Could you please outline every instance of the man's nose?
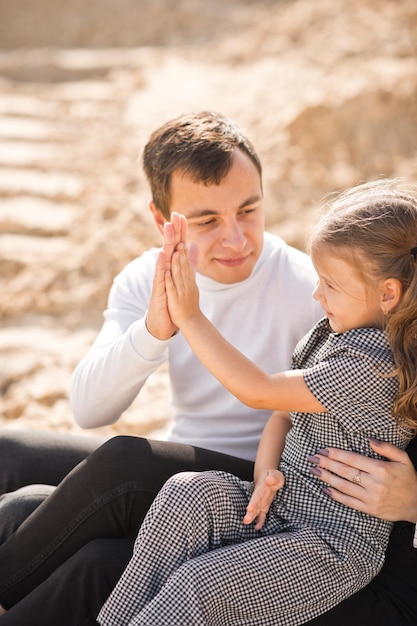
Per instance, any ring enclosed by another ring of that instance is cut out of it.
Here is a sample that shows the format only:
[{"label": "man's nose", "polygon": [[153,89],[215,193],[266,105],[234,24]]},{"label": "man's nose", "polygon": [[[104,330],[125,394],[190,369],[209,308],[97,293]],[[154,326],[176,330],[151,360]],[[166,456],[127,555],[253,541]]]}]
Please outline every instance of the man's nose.
[{"label": "man's nose", "polygon": [[246,243],[246,238],[242,229],[237,222],[232,222],[224,227],[224,230],[222,234],[222,245],[239,250],[243,249]]}]

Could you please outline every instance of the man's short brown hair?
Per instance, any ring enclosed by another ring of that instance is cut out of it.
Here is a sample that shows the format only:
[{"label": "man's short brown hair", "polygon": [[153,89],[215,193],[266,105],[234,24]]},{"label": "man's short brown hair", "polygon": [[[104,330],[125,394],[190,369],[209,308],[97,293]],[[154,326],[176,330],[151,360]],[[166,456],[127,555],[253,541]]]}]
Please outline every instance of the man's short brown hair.
[{"label": "man's short brown hair", "polygon": [[195,182],[202,182],[207,185],[219,184],[229,171],[233,161],[233,155],[237,148],[245,153],[251,160],[262,178],[262,170],[260,160],[251,142],[243,133],[239,126],[218,112],[204,111],[193,114],[186,114],[169,121],[152,133],[143,153],[143,167],[150,186],[154,204],[168,220],[170,216],[170,182],[172,172],[179,170],[192,177]]}]

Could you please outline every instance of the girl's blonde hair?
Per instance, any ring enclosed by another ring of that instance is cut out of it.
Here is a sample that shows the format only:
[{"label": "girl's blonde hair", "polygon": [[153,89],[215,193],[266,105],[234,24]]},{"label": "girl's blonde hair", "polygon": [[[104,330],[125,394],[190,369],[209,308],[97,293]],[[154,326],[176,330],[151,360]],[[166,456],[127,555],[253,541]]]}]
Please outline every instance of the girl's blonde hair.
[{"label": "girl's blonde hair", "polygon": [[402,295],[399,303],[386,317],[384,327],[392,350],[396,368],[393,374],[399,379],[399,393],[393,410],[397,420],[409,427],[415,436],[417,431],[417,186],[405,186],[401,180],[381,180],[376,182],[360,185],[337,196],[328,206],[328,210],[312,232],[309,243],[311,252],[322,246],[331,246],[341,258],[354,265],[365,283],[371,287],[374,282],[391,278],[397,279],[402,287]]}]

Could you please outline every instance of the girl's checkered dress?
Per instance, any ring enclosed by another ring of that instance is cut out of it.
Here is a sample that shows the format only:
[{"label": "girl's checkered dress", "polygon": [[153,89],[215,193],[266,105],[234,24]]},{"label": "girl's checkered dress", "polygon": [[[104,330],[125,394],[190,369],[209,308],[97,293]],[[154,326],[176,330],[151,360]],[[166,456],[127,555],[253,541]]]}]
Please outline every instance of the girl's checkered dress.
[{"label": "girl's checkered dress", "polygon": [[324,612],[368,583],[377,573],[382,565],[391,524],[342,506],[322,493],[322,483],[308,472],[307,456],[326,446],[338,447],[372,455],[367,438],[372,436],[404,448],[408,441],[391,416],[398,383],[396,378],[384,376],[393,369],[392,356],[383,332],[376,329],[355,329],[340,335],[331,331],[327,320],[323,320],[297,345],[293,367],[305,369],[305,383],[329,412],[316,414],[292,413],[293,426],[287,438],[280,468],[285,476],[285,485],[276,495],[263,529],[258,531],[241,523],[254,485],[222,472],[182,473],[170,478],[155,500],[140,530],[131,560],[115,589],[99,614],[98,621],[102,626],[269,626],[301,624]]}]

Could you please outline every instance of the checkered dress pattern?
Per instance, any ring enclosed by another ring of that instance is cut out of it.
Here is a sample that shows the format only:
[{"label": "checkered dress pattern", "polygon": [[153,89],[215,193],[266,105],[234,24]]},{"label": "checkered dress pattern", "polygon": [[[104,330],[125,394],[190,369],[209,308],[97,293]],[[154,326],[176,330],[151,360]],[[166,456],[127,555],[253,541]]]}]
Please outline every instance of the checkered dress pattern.
[{"label": "checkered dress pattern", "polygon": [[322,483],[308,472],[307,455],[322,447],[330,445],[370,454],[367,436],[377,436],[404,448],[407,443],[390,414],[397,389],[397,379],[379,375],[391,371],[394,364],[383,332],[375,329],[356,329],[340,335],[331,332],[326,319],[322,320],[299,344],[294,354],[294,367],[305,369],[305,382],[327,409],[326,413],[314,414],[292,413],[293,427],[288,435],[281,465],[286,479],[284,487],[277,493],[262,531],[241,524],[254,485],[222,472],[182,473],[171,478],[157,496],[139,532],[131,561],[99,615],[98,622],[103,626],[297,626],[326,611],[368,583],[381,567],[391,525],[338,504],[322,494]]}]

